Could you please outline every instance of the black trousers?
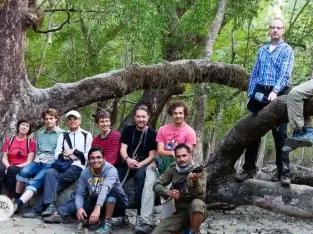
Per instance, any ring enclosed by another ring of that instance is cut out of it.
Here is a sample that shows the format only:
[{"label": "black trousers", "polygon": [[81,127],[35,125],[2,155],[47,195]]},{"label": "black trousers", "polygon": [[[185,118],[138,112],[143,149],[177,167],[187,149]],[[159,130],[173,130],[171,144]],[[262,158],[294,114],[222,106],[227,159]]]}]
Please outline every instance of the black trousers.
[{"label": "black trousers", "polygon": [[5,174],[6,167],[2,164],[0,166],[0,194],[4,183],[7,189],[8,189],[9,193],[14,194],[16,185],[16,176],[22,168],[18,167],[14,165],[9,166],[7,170],[7,174]]},{"label": "black trousers", "polygon": [[[282,148],[285,144],[285,140],[287,137],[287,123],[281,123],[278,128],[273,128],[272,130],[272,134],[275,142],[276,156],[276,163],[279,179],[281,175],[289,173],[289,165],[290,167],[289,158],[289,153],[284,152],[283,153]],[[256,169],[256,163],[259,149],[261,141],[261,139],[258,140],[250,143],[245,152],[245,162],[243,166],[243,170],[248,171],[255,171]]]},{"label": "black trousers", "polygon": [[[138,214],[140,213],[141,203],[141,199],[144,186],[145,179],[146,173],[146,166],[144,166],[140,168],[135,170],[130,170],[127,178],[126,181],[134,177],[135,183],[135,205]],[[116,165],[116,166],[121,183],[126,175],[128,168],[127,163],[123,163]],[[117,209],[118,207],[120,211],[120,216],[126,216],[125,210],[127,210],[124,208],[119,208],[118,203],[117,205],[116,203]]]},{"label": "black trousers", "polygon": [[[272,134],[275,142],[276,156],[276,163],[278,174],[278,178],[282,177],[281,176],[289,173],[289,168],[290,164],[289,159],[289,153],[283,152],[282,149],[286,142],[287,134],[287,123],[281,123],[280,125],[272,129]],[[249,145],[246,149],[245,154],[245,162],[243,166],[243,170],[248,171],[256,171],[256,162],[261,141],[261,138],[253,142],[249,143]],[[258,85],[256,87],[256,91],[261,92],[268,96],[271,91],[273,87],[265,87]],[[257,103],[254,99],[247,104],[253,107],[254,103]],[[277,95],[282,95],[284,91],[282,92]]]}]

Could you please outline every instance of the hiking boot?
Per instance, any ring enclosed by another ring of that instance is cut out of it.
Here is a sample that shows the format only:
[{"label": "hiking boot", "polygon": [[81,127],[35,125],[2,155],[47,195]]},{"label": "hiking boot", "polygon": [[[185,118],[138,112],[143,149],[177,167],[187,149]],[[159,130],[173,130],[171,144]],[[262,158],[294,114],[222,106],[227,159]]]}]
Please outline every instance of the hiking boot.
[{"label": "hiking boot", "polygon": [[313,128],[306,128],[302,131],[301,132],[297,132],[295,131],[294,135],[290,138],[286,139],[286,145],[287,145],[294,149],[301,147],[311,147],[313,144]]},{"label": "hiking boot", "polygon": [[57,213],[59,212],[57,212],[53,213],[51,216],[47,217],[44,217],[43,220],[44,222],[51,223],[64,223],[65,221],[61,215],[59,214]]},{"label": "hiking boot", "polygon": [[282,147],[282,151],[288,153],[296,149],[294,148],[293,148],[287,145],[285,145]]},{"label": "hiking boot", "polygon": [[144,221],[142,218],[143,217],[138,216],[136,222],[135,230],[136,232],[134,233],[138,234],[136,233],[144,234],[148,234],[152,233],[153,229],[153,226],[146,223]]},{"label": "hiking boot", "polygon": [[100,228],[94,233],[97,234],[111,234],[113,231],[113,227],[111,222],[107,223],[107,222],[104,224],[100,225]]},{"label": "hiking boot", "polygon": [[113,225],[114,228],[132,228],[132,224],[129,221],[128,217],[126,216],[122,217],[118,217],[118,219]]},{"label": "hiking boot", "polygon": [[39,216],[39,214],[32,210],[33,211],[31,211],[27,213],[23,214],[23,218],[32,218],[30,219],[35,218]]},{"label": "hiking boot", "polygon": [[56,208],[54,204],[49,204],[49,205],[46,210],[41,213],[42,218],[43,217],[50,216],[56,211]]},{"label": "hiking boot", "polygon": [[291,181],[289,177],[286,175],[282,175],[280,180],[281,182],[281,184],[282,186],[286,186],[290,185]]},{"label": "hiking boot", "polygon": [[254,172],[246,171],[241,172],[243,173],[237,174],[236,174],[234,178],[238,181],[241,182],[251,178],[253,178],[255,173]]}]

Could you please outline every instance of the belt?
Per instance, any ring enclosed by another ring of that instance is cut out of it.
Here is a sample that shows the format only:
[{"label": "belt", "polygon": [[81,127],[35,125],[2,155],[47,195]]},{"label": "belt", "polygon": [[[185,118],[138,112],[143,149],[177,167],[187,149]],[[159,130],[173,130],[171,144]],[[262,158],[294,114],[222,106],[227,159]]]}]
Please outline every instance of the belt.
[{"label": "belt", "polygon": [[264,88],[266,90],[271,90],[275,87],[273,86],[267,86],[258,84],[258,86],[260,86]]}]

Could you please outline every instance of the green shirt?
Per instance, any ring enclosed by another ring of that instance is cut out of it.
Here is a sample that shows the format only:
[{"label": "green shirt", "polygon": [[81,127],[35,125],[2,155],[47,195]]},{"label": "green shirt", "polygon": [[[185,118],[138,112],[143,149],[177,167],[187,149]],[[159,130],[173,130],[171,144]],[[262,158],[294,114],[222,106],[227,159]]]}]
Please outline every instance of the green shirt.
[{"label": "green shirt", "polygon": [[50,132],[46,129],[41,131],[38,135],[36,140],[37,146],[36,158],[35,160],[36,162],[51,163],[56,160],[54,155],[57,144],[58,137],[64,130],[58,127],[54,130],[55,131]]}]

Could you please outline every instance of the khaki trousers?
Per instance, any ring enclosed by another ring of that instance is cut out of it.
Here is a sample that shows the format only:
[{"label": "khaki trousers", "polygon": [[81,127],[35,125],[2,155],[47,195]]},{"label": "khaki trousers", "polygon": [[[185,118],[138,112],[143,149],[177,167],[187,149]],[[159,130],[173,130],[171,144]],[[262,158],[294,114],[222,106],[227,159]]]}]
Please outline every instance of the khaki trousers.
[{"label": "khaki trousers", "polygon": [[287,100],[288,116],[290,124],[293,130],[302,130],[303,127],[311,127],[311,119],[310,117],[304,118],[303,110],[304,108],[304,100],[308,99],[313,96],[313,81],[312,79],[299,85],[295,87],[291,90],[287,96]]}]

